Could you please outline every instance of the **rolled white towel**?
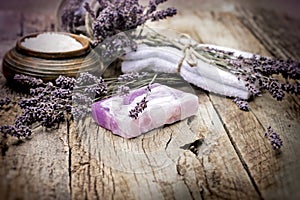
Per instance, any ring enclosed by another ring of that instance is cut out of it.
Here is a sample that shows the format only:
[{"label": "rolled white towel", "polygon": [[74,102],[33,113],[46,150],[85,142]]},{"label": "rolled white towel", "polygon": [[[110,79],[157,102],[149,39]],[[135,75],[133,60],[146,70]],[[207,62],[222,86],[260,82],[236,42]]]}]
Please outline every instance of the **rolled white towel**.
[{"label": "rolled white towel", "polygon": [[[180,74],[183,78],[185,80],[207,91],[227,96],[234,97],[238,97],[243,99],[247,99],[250,97],[250,93],[245,86],[245,82],[243,80],[239,80],[233,73],[228,72],[204,62],[202,60],[198,60],[197,66],[192,67],[185,61],[183,62],[180,70]],[[151,70],[157,72],[172,73],[176,73],[178,70],[178,62],[183,58],[183,53],[177,49],[170,47],[151,47],[144,45],[140,45],[137,51],[128,53],[124,56],[122,64],[122,71],[125,73],[136,71]]]},{"label": "rolled white towel", "polygon": [[[139,50],[127,53],[123,58],[124,62],[129,61],[133,61],[138,62],[134,65],[139,68],[143,68],[145,67],[136,65],[145,65],[148,61],[149,65],[148,67],[153,66],[151,67],[156,68],[152,70],[156,72],[156,69],[161,69],[161,72],[176,73],[177,71],[178,64],[183,57],[183,52],[175,48],[171,47],[151,47],[143,44],[138,46],[138,49]],[[233,86],[242,90],[248,91],[243,80],[239,80],[235,75],[231,73],[209,64],[199,59],[197,61],[197,66],[192,67],[184,60],[182,64],[182,68],[186,68],[188,70],[194,72],[192,73],[197,73],[209,79],[211,79],[221,83],[225,85]],[[124,72],[128,70],[127,62],[124,66]],[[161,60],[165,60],[170,62],[167,64]],[[144,60],[147,62],[142,62],[139,60]],[[171,66],[170,63],[173,63]]]}]

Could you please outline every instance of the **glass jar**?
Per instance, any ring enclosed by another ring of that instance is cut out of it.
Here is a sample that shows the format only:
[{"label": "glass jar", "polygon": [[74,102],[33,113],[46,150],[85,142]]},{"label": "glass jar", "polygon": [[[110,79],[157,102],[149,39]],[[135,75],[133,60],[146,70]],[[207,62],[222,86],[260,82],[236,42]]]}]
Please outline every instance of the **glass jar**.
[{"label": "glass jar", "polygon": [[86,11],[84,7],[84,5],[87,1],[89,3],[92,9],[94,9],[97,5],[97,0],[62,0],[58,9],[57,12],[58,30],[68,32],[76,34],[82,34],[87,36],[91,36],[91,27],[90,29],[91,24],[88,13]]}]

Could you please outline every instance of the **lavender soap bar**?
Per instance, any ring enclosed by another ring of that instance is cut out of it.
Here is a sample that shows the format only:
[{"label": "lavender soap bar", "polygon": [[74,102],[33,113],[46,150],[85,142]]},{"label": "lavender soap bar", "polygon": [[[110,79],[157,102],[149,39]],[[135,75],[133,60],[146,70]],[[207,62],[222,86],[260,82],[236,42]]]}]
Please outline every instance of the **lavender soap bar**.
[{"label": "lavender soap bar", "polygon": [[143,112],[139,114],[138,119],[129,118],[129,111],[133,109],[139,101],[140,102],[146,95],[147,91],[145,87],[132,91],[127,96],[116,96],[97,102],[92,105],[92,114],[93,118],[98,125],[110,130],[115,134],[125,138],[131,138],[136,137],[151,130],[162,126],[165,124],[170,124],[196,114],[198,107],[198,97],[192,94],[183,92],[161,84],[153,84],[151,87],[151,92],[147,98],[148,102],[147,107]]}]

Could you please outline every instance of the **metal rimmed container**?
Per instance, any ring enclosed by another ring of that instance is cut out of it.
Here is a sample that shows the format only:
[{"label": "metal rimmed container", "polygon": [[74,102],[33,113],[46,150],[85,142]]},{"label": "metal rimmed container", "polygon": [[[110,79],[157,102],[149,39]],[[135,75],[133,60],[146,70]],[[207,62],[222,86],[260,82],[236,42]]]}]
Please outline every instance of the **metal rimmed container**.
[{"label": "metal rimmed container", "polygon": [[82,48],[70,51],[58,52],[42,52],[30,49],[22,45],[22,42],[26,39],[36,37],[39,33],[35,33],[27,35],[21,38],[17,41],[16,46],[7,52],[4,57],[2,65],[3,65],[3,73],[8,81],[12,81],[15,74],[22,74],[31,76],[42,79],[45,81],[51,81],[55,79],[60,75],[75,77],[77,76],[78,72],[83,72],[88,71],[92,73],[96,73],[102,69],[102,64],[97,53],[92,50],[88,39],[84,37],[73,34],[63,32],[59,34],[64,34],[69,36],[73,38],[81,44]]}]

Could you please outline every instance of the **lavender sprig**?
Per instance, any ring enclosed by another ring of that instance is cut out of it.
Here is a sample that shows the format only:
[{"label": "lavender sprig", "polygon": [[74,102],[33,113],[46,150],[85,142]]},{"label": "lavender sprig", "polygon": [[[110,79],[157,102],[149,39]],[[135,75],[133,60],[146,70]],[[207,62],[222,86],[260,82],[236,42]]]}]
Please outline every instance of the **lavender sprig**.
[{"label": "lavender sprig", "polygon": [[23,137],[27,137],[31,136],[32,132],[30,128],[28,126],[20,125],[11,126],[7,125],[3,125],[5,126],[0,126],[0,132],[3,133],[3,136],[6,137],[9,135],[15,137],[17,137],[19,139]]},{"label": "lavender sprig", "polygon": [[[254,55],[250,58],[241,56],[234,56],[233,52],[225,51],[212,48],[205,47],[201,49],[198,49],[201,54],[211,61],[211,62],[225,70],[227,70],[234,74],[236,74],[238,78],[243,80],[246,82],[246,86],[251,94],[255,96],[261,96],[264,90],[269,92],[273,98],[279,101],[283,99],[286,93],[294,94],[298,95],[300,94],[299,90],[300,86],[299,82],[300,76],[300,63],[289,59],[288,60],[269,58],[261,56]],[[280,74],[282,78],[277,78]],[[282,79],[285,81],[280,81]]]},{"label": "lavender sprig", "polygon": [[84,86],[94,84],[97,82],[98,78],[95,76],[87,72],[84,72],[80,73],[76,80],[76,84],[77,88],[79,86]]},{"label": "lavender sprig", "polygon": [[156,21],[160,20],[165,19],[168,17],[170,17],[174,16],[177,12],[175,8],[168,8],[165,10],[157,11],[156,13],[151,15],[151,21]]},{"label": "lavender sprig", "polygon": [[93,28],[94,43],[97,44],[103,41],[107,38],[117,34],[123,32],[136,28],[146,23],[147,20],[155,21],[163,19],[174,16],[177,12],[175,8],[168,8],[165,10],[157,11],[157,6],[167,1],[165,0],[161,0],[149,1],[147,6],[140,5],[139,0],[113,0],[111,1],[98,1],[100,7],[99,10],[93,11],[90,6],[86,1],[84,7],[93,19]]},{"label": "lavender sprig", "polygon": [[279,135],[273,130],[271,126],[269,126],[266,131],[265,133],[265,137],[267,137],[269,139],[270,143],[272,146],[274,150],[276,150],[280,149],[283,145],[283,143]]},{"label": "lavender sprig", "polygon": [[249,103],[246,101],[239,98],[237,98],[233,99],[233,102],[237,104],[236,105],[241,109],[239,110],[248,111],[249,111]]},{"label": "lavender sprig", "polygon": [[146,95],[141,101],[137,103],[135,107],[129,111],[129,117],[135,119],[137,119],[140,113],[142,113],[147,107],[148,100],[147,99],[151,92],[151,86],[155,79],[156,79],[157,75],[156,73],[153,78],[150,82],[146,88],[147,93],[146,94]]},{"label": "lavender sprig", "polygon": [[62,75],[58,77],[55,81],[56,85],[61,88],[64,89],[68,89],[72,90],[74,88],[76,81],[74,78],[63,76]]},{"label": "lavender sprig", "polygon": [[77,121],[84,119],[87,115],[91,112],[90,107],[93,102],[94,99],[100,100],[106,96],[108,92],[108,88],[106,83],[102,77],[97,77],[87,72],[84,72],[79,74],[77,78],[76,83],[74,87],[74,89],[72,101],[72,115],[74,120]]},{"label": "lavender sprig", "polygon": [[120,96],[124,96],[129,94],[130,90],[131,89],[127,86],[122,85],[117,87],[119,88],[118,89],[117,94]]},{"label": "lavender sprig", "polygon": [[16,119],[13,125],[8,125],[0,126],[0,132],[2,132],[4,136],[10,135],[14,137],[21,138],[25,138],[30,137],[32,133],[31,129],[36,123],[48,128],[58,127],[60,123],[64,122],[66,119],[66,114],[70,113],[72,89],[74,84],[74,80],[75,79],[61,76],[55,80],[56,85],[51,82],[45,83],[40,79],[24,75],[18,75],[18,74],[14,77],[16,81],[22,85],[30,88],[30,93],[31,97],[21,99],[18,104],[23,111]]},{"label": "lavender sprig", "polygon": [[140,102],[139,101],[133,109],[129,111],[129,117],[134,118],[132,119],[137,119],[140,113],[142,113],[147,107],[148,100],[147,102],[146,98],[147,100],[147,97],[143,97],[143,98]]},{"label": "lavender sprig", "polygon": [[66,31],[74,33],[78,33],[77,34],[82,32],[78,27],[86,25],[85,24],[85,22],[84,17],[86,13],[84,9],[82,7],[83,2],[86,2],[83,0],[71,0],[66,2],[69,3],[64,8],[61,18],[62,26]]},{"label": "lavender sprig", "polygon": [[89,96],[88,96],[81,92],[75,92],[72,97],[72,115],[74,120],[77,121],[84,119],[91,111],[90,107],[93,102],[93,99]]},{"label": "lavender sprig", "polygon": [[118,81],[121,82],[129,82],[135,80],[140,80],[148,75],[148,73],[146,72],[140,72],[142,73],[135,72],[131,72],[129,73],[120,75],[118,78]]},{"label": "lavender sprig", "polygon": [[34,88],[43,85],[43,81],[40,79],[29,76],[24,75],[20,74],[16,74],[14,77],[14,80],[19,83],[26,87]]}]

